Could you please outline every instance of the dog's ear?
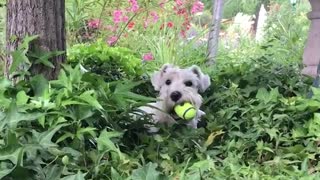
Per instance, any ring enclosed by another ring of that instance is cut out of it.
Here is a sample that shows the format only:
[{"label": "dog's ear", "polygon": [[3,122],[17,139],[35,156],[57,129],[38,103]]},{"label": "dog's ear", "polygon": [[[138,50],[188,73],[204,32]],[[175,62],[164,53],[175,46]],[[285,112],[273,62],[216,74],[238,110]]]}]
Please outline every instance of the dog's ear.
[{"label": "dog's ear", "polygon": [[195,74],[196,74],[199,79],[199,90],[200,92],[204,92],[210,85],[211,84],[210,79],[211,78],[207,75],[203,74],[201,70],[198,66],[194,65],[190,67],[190,70]]},{"label": "dog's ear", "polygon": [[173,68],[173,65],[168,64],[164,64],[160,70],[154,73],[151,77],[151,82],[153,86],[156,91],[160,91],[161,86],[162,82],[162,78],[165,73],[166,73],[169,68]]}]

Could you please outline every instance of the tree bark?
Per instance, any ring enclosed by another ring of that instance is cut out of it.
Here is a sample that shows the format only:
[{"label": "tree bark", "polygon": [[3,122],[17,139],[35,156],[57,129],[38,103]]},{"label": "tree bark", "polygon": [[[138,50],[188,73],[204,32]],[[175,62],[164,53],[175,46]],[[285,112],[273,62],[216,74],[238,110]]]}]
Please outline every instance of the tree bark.
[{"label": "tree bark", "polygon": [[211,0],[214,1],[213,12],[212,10],[213,16],[213,20],[212,25],[210,29],[208,41],[208,59],[207,63],[210,65],[215,63],[215,59],[217,55],[218,50],[218,46],[219,36],[221,24],[223,10],[224,0]]},{"label": "tree bark", "polygon": [[[30,49],[35,49],[47,52],[58,51],[66,51],[65,26],[65,0],[7,0],[7,28],[6,32],[7,38],[7,49],[9,53],[15,50],[27,34],[28,35],[39,35],[38,39],[32,42]],[[43,74],[48,79],[55,79],[59,73],[61,65],[65,60],[65,54],[53,57],[50,60],[54,67],[55,68],[51,68],[42,64],[32,64],[30,71],[32,75]],[[12,63],[12,57],[8,56],[6,63],[6,75],[8,76],[9,69]]]}]

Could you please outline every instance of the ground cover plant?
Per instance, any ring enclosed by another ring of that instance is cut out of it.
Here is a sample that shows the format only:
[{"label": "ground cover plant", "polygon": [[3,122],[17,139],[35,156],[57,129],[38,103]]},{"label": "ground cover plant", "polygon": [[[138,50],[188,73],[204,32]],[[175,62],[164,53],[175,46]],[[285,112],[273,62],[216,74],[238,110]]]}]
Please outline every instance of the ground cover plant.
[{"label": "ground cover plant", "polygon": [[[305,14],[307,7],[301,4],[294,13],[287,2],[280,5],[283,9],[267,25],[275,30],[269,32],[263,43],[248,42],[234,48],[220,47],[216,65],[208,67],[205,63],[206,45],[201,42],[201,33],[206,31],[204,26],[191,24],[199,30],[199,35],[190,40],[181,38],[181,28],[174,22],[175,31],[167,24],[166,31],[159,31],[160,23],[149,29],[132,32],[127,27],[123,32],[130,34],[127,39],[118,37],[119,41],[115,44],[107,43],[112,34],[99,27],[119,20],[100,15],[124,8],[129,4],[131,8],[142,8],[141,14],[135,15],[135,9],[130,9],[129,13],[138,28],[139,16],[143,18],[150,6],[156,9],[160,22],[169,17],[168,12],[161,14],[157,4],[138,1],[127,1],[122,4],[117,1],[91,1],[67,0],[69,14],[68,29],[69,33],[68,50],[68,60],[55,80],[47,80],[40,75],[31,76],[24,69],[15,75],[21,79],[16,84],[1,75],[0,83],[0,179],[79,179],[215,179],[320,179],[319,153],[320,105],[320,91],[316,88],[311,88],[312,80],[300,74],[302,50],[305,41],[308,24]],[[156,95],[150,83],[150,74],[165,62],[171,62],[185,67],[191,64],[197,64],[211,77],[212,85],[203,96],[204,102],[202,109],[207,113],[203,122],[205,126],[195,130],[179,124],[169,128],[160,126],[161,130],[158,134],[149,134],[143,125],[149,122],[149,116],[140,116],[137,107],[155,100]],[[20,59],[16,62],[29,65],[27,40],[16,54]],[[138,41],[143,34],[149,41]],[[286,17],[287,21],[282,21],[281,15]],[[87,29],[89,21],[92,29]],[[97,10],[90,14],[92,8]],[[313,91],[313,96],[307,96]],[[15,64],[16,69],[20,64]]]}]

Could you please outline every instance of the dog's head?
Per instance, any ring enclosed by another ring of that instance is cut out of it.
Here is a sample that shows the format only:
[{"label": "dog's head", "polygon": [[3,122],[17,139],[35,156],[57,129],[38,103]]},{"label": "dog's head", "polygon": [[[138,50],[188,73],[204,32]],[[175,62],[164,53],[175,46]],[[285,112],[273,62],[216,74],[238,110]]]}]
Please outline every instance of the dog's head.
[{"label": "dog's head", "polygon": [[205,91],[210,85],[210,79],[208,75],[203,74],[199,67],[195,65],[185,69],[181,69],[172,65],[166,64],[158,71],[153,74],[151,78],[152,85],[153,85],[155,90],[160,92],[160,98],[163,102],[164,109],[168,112],[172,111],[173,107],[177,104],[179,104],[187,101],[192,103],[196,107],[199,109],[202,103],[202,98],[199,93]]}]

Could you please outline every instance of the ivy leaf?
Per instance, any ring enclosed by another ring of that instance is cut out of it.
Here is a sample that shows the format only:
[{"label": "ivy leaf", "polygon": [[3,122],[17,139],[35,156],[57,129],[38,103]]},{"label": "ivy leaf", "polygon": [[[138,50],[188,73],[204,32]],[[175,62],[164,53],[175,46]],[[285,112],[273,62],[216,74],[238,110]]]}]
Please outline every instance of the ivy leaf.
[{"label": "ivy leaf", "polygon": [[118,149],[114,143],[115,142],[112,142],[111,138],[120,137],[122,136],[122,133],[114,131],[113,132],[109,132],[105,130],[104,129],[97,140],[98,146],[98,150],[100,151],[111,150],[117,152],[118,152]]},{"label": "ivy leaf", "polygon": [[14,50],[16,51],[12,52],[12,57],[13,61],[9,71],[10,75],[11,74],[18,69],[19,66],[24,62],[28,62],[30,63],[24,51],[22,50]]},{"label": "ivy leaf", "polygon": [[7,125],[11,128],[16,128],[19,122],[24,121],[32,121],[36,120],[40,117],[44,115],[43,113],[24,113],[18,112],[18,109],[15,102],[13,101],[10,106],[9,108],[6,112],[6,117],[0,123],[0,131],[3,131],[3,128]]},{"label": "ivy leaf", "polygon": [[77,174],[67,176],[63,178],[60,179],[62,180],[85,180],[85,177],[87,173],[83,173],[80,171],[78,171]]},{"label": "ivy leaf", "polygon": [[52,142],[52,138],[56,132],[62,128],[62,127],[68,125],[66,124],[61,124],[57,126],[42,133],[39,133],[35,131],[33,131],[33,134],[36,139],[36,140],[39,144],[40,145],[44,148],[48,148],[52,147],[57,146],[56,144]]},{"label": "ivy leaf", "polygon": [[313,118],[310,120],[308,130],[309,128],[309,135],[311,135],[315,136],[320,137],[320,113],[314,113],[314,118]]},{"label": "ivy leaf", "polygon": [[[13,167],[11,166],[7,168],[6,169],[1,169],[0,174],[0,179],[1,179],[11,173],[16,167],[23,158],[23,147],[21,147],[15,134],[10,132],[8,132],[6,137],[5,140],[5,147],[0,149],[0,162],[3,161],[8,160],[14,165]],[[0,163],[0,167],[4,168],[4,164]]]},{"label": "ivy leaf", "polygon": [[98,109],[103,109],[103,108],[97,100],[96,98],[92,96],[94,93],[94,92],[92,89],[91,91],[87,91],[83,93],[79,96],[77,96],[77,98],[82,100],[86,102],[92,106]]},{"label": "ivy leaf", "polygon": [[11,82],[10,81],[4,78],[0,78],[0,92],[7,89],[9,86],[10,88]]},{"label": "ivy leaf", "polygon": [[160,174],[156,169],[158,164],[149,162],[148,164],[133,171],[131,178],[133,180],[159,180],[160,178]]},{"label": "ivy leaf", "polygon": [[29,97],[30,96],[26,95],[25,91],[19,91],[17,94],[17,98],[16,96],[17,100],[17,104],[18,106],[25,105],[28,101]]},{"label": "ivy leaf", "polygon": [[276,88],[272,89],[269,93],[266,88],[260,88],[257,93],[256,98],[262,101],[266,104],[270,102],[277,102],[277,100],[280,94],[279,93],[278,88]]},{"label": "ivy leaf", "polygon": [[95,134],[96,128],[90,127],[86,127],[88,128],[82,128],[78,129],[76,133],[76,138],[77,136],[80,140],[83,136],[83,135],[87,133],[94,137],[96,137],[96,132]]},{"label": "ivy leaf", "polygon": [[122,180],[122,179],[119,173],[112,167],[111,168],[111,179],[114,180]]},{"label": "ivy leaf", "polygon": [[59,164],[55,164],[53,165],[47,166],[45,170],[46,179],[55,180],[59,180],[63,170],[63,167],[58,165]]},{"label": "ivy leaf", "polygon": [[199,161],[195,163],[189,168],[187,169],[192,171],[195,172],[200,172],[202,174],[206,171],[207,171],[211,170],[214,166],[214,164],[212,160],[213,159],[207,158],[209,159]]},{"label": "ivy leaf", "polygon": [[34,91],[35,97],[46,97],[46,98],[48,97],[49,83],[47,79],[42,75],[37,75],[31,78],[33,79],[30,80],[33,91]]}]

